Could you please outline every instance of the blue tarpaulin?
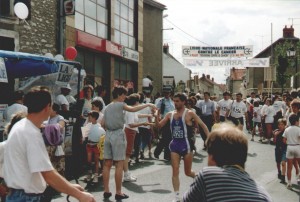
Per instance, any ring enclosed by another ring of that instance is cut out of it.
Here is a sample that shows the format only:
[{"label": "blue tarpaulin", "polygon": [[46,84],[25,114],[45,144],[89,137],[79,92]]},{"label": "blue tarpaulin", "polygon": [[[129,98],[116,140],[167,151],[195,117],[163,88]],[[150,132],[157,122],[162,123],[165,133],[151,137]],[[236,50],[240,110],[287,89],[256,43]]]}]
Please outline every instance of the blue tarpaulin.
[{"label": "blue tarpaulin", "polygon": [[60,61],[50,58],[43,56],[36,55],[32,54],[19,52],[5,51],[0,50],[0,58],[4,58],[7,74],[9,78],[19,78],[35,76],[49,74],[54,73],[58,71],[59,65],[60,63],[77,64],[79,64],[77,62],[65,61]]}]

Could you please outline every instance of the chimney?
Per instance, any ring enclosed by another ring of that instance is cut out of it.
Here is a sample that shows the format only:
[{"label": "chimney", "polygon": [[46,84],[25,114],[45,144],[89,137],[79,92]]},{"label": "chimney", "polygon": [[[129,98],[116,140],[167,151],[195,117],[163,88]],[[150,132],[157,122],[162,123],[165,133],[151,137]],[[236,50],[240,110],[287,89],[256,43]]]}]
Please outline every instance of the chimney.
[{"label": "chimney", "polygon": [[211,81],[212,79],[212,82],[214,82],[214,78],[212,77]]},{"label": "chimney", "polygon": [[163,51],[165,54],[169,54],[169,47],[167,43],[163,45]]},{"label": "chimney", "polygon": [[205,74],[202,74],[202,78],[206,77],[205,76]]},{"label": "chimney", "polygon": [[292,25],[290,28],[287,28],[286,24],[285,27],[283,30],[283,38],[294,38],[294,29]]},{"label": "chimney", "polygon": [[207,75],[207,79],[210,79],[210,75]]}]

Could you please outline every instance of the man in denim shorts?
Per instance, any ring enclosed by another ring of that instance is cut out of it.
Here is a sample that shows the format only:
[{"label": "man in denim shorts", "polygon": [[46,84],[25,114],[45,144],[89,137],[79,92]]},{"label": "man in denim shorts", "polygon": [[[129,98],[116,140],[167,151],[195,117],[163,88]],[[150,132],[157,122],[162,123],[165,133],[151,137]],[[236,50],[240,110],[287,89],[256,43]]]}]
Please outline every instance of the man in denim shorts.
[{"label": "man in denim shorts", "polygon": [[126,146],[127,144],[124,131],[124,111],[135,112],[145,108],[150,107],[155,108],[155,106],[149,103],[144,105],[139,105],[134,107],[126,105],[124,102],[127,92],[126,88],[122,86],[114,87],[113,93],[112,91],[113,100],[106,108],[104,114],[104,125],[107,130],[106,133],[104,147],[104,160],[103,177],[104,191],[103,198],[108,199],[112,194],[109,190],[109,183],[110,171],[114,162],[116,168],[115,171],[115,176],[116,190],[115,199],[118,200],[129,198],[129,196],[121,192],[121,188],[123,169],[124,159],[125,161]]}]

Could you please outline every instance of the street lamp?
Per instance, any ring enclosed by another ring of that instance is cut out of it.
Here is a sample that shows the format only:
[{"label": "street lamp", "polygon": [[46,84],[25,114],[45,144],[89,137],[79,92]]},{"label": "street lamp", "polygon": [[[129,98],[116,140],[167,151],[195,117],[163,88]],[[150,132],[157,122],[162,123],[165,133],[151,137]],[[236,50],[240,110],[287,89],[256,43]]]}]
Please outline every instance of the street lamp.
[{"label": "street lamp", "polygon": [[295,68],[296,72],[295,77],[295,88],[297,89],[298,84],[297,80],[298,80],[297,78],[298,68],[296,51],[294,47],[289,48],[286,52],[288,57],[296,59],[295,60]]}]

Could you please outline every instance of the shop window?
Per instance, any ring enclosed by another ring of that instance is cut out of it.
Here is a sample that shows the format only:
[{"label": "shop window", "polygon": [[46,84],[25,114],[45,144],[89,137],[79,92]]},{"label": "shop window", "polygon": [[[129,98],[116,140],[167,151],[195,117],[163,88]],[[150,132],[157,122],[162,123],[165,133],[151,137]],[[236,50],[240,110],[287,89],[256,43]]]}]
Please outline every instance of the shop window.
[{"label": "shop window", "polygon": [[121,32],[128,33],[128,21],[126,21],[126,20],[121,18],[120,26],[121,30]]},{"label": "shop window", "polygon": [[115,79],[118,79],[124,81],[129,81],[133,80],[133,72],[134,70],[133,65],[132,63],[124,62],[119,60],[115,60]]},{"label": "shop window", "polygon": [[88,74],[94,74],[94,55],[89,52],[86,52],[85,55],[85,61],[84,65],[85,69]]},{"label": "shop window", "polygon": [[121,33],[121,45],[128,47],[128,38],[129,36],[123,33]]},{"label": "shop window", "polygon": [[75,28],[80,30],[84,31],[84,15],[80,14],[81,13],[76,12],[75,17],[75,22],[76,20],[75,27]]},{"label": "shop window", "polygon": [[103,70],[104,68],[103,63],[104,65],[103,61],[103,58],[99,57],[98,58],[96,54],[95,57],[95,75],[98,76],[103,76]]},{"label": "shop window", "polygon": [[114,75],[115,79],[119,79],[120,77],[120,61],[119,63],[116,59],[115,61],[114,68]]},{"label": "shop window", "polygon": [[104,25],[104,24],[97,22],[97,36],[102,37],[100,38],[105,38],[107,35],[107,26]]},{"label": "shop window", "polygon": [[96,29],[97,27],[96,20],[90,19],[92,18],[85,17],[85,30],[86,32],[91,34],[93,35],[97,35],[97,31]]},{"label": "shop window", "polygon": [[133,23],[130,23],[129,21],[128,26],[128,34],[131,36],[135,35],[134,34],[134,27]]},{"label": "shop window", "polygon": [[97,6],[97,20],[101,22],[106,23],[107,21],[107,10],[104,8],[100,6]]},{"label": "shop window", "polygon": [[76,0],[75,15],[75,28],[96,36],[106,39],[108,38],[108,20],[107,1],[105,0]]},{"label": "shop window", "polygon": [[135,38],[134,33],[135,35],[134,28],[135,28],[133,23],[134,21],[134,1],[129,0],[131,1],[125,0],[126,1],[120,0],[115,0],[115,8],[114,23],[115,33],[114,42],[118,43],[126,47],[130,48],[135,49],[135,46],[134,39],[130,39],[130,37]]},{"label": "shop window", "polygon": [[120,40],[120,32],[116,30],[115,30],[114,34],[115,34],[114,38],[115,36],[115,40],[114,41],[119,44],[121,43]]},{"label": "shop window", "polygon": [[128,0],[121,0],[122,3],[126,5],[128,5]]},{"label": "shop window", "polygon": [[84,65],[85,60],[84,59],[84,51],[80,49],[79,48],[77,52],[78,52],[76,59],[76,61],[80,62],[82,66],[83,65]]},{"label": "shop window", "polygon": [[129,8],[134,9],[134,1],[133,0],[129,0]]},{"label": "shop window", "polygon": [[97,3],[103,7],[107,7],[106,0],[97,0]]},{"label": "shop window", "polygon": [[115,19],[114,17],[114,25],[115,29],[120,30],[120,18],[116,17]]},{"label": "shop window", "polygon": [[115,14],[121,15],[120,14],[120,2],[119,1],[115,1]]},{"label": "shop window", "polygon": [[97,12],[95,11],[97,11],[96,8],[97,8],[95,3],[88,0],[85,0],[85,5],[84,9],[85,11],[85,15],[90,17],[94,19],[96,19]]},{"label": "shop window", "polygon": [[81,12],[79,13],[84,13],[84,0],[76,0],[75,3],[75,7],[76,11]]},{"label": "shop window", "polygon": [[121,5],[121,17],[127,20],[128,20],[128,7],[126,5],[122,4]]},{"label": "shop window", "polygon": [[130,64],[128,64],[127,67],[127,79],[128,81],[132,81],[133,79],[133,66]]},{"label": "shop window", "polygon": [[122,62],[120,64],[120,77],[118,77],[122,80],[127,80],[127,67],[126,63]]}]

